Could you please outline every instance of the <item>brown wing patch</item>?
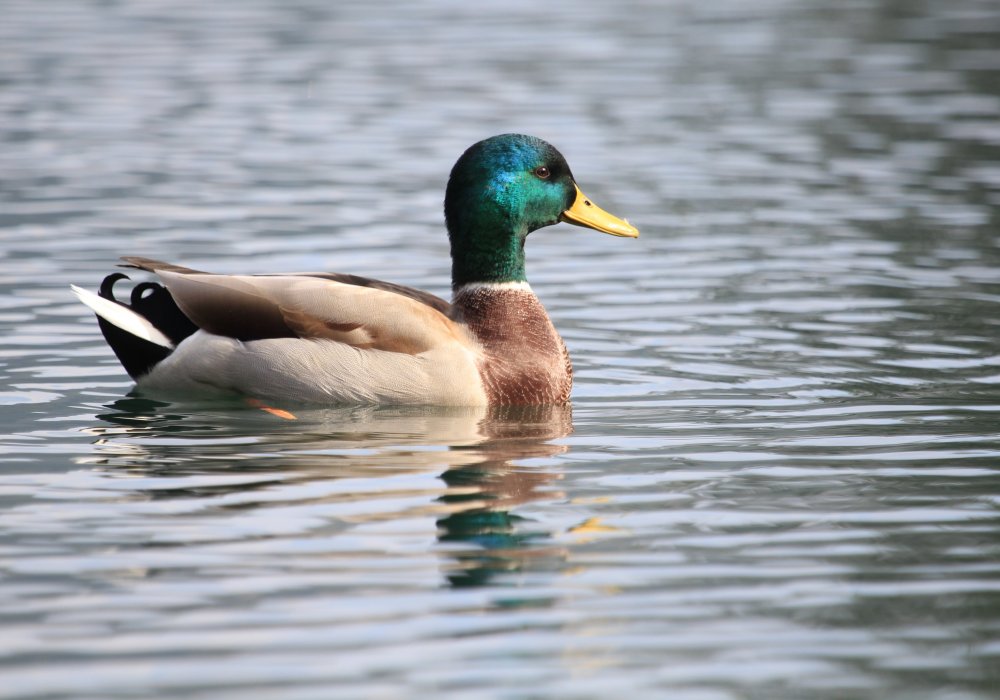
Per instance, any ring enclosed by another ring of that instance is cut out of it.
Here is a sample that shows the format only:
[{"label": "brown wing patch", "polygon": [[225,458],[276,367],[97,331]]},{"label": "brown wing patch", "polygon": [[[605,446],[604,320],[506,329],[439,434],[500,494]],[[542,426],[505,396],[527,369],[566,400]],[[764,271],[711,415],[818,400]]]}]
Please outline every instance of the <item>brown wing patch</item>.
[{"label": "brown wing patch", "polygon": [[348,322],[342,323],[338,323],[331,320],[325,320],[324,325],[333,332],[344,333],[348,333],[364,326],[360,323],[352,323]]},{"label": "brown wing patch", "polygon": [[[168,289],[185,315],[200,328],[210,333],[247,341],[271,338],[296,337],[296,333],[288,325],[279,307],[271,300],[262,295],[251,285],[229,277],[224,285],[211,282],[202,278],[223,279],[219,276],[181,273],[164,276]],[[158,269],[160,273],[173,271]]]},{"label": "brown wing patch", "polygon": [[358,349],[368,349],[416,355],[426,351],[433,347],[428,338],[420,338],[402,334],[392,334],[382,335],[374,328],[361,323],[341,323],[319,317],[300,310],[281,307],[281,311],[286,324],[298,337],[330,340],[347,344]]},{"label": "brown wing patch", "polygon": [[283,307],[278,307],[285,324],[299,338],[325,339],[343,343],[362,349],[374,348],[373,339],[360,323],[349,322],[339,323],[332,320],[319,317],[300,310]]}]

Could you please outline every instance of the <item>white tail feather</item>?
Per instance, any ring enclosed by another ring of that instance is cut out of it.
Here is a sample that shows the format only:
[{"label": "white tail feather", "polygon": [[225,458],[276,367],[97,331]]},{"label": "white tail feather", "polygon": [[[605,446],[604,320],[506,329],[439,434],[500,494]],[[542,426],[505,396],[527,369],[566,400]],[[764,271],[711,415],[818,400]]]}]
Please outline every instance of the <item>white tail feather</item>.
[{"label": "white tail feather", "polygon": [[79,300],[91,309],[100,317],[117,327],[133,335],[166,348],[174,348],[173,342],[144,317],[128,308],[75,285],[71,285],[72,290]]}]

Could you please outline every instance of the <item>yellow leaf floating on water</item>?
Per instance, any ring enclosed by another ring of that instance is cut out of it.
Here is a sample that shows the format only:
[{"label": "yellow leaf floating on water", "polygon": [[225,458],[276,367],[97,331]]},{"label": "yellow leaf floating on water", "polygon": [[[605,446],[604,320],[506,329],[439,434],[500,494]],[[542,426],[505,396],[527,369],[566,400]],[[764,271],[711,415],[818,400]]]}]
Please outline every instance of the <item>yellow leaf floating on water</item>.
[{"label": "yellow leaf floating on water", "polygon": [[625,532],[622,528],[606,525],[602,523],[600,518],[596,517],[588,519],[576,526],[569,529],[569,532],[576,534],[589,534],[615,532]]}]

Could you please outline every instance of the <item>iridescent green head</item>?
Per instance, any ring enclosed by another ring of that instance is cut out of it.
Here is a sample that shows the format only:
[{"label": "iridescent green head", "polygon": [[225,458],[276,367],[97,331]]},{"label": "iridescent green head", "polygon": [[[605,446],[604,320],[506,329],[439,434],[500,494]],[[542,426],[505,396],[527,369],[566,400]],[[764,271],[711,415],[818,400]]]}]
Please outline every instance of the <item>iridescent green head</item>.
[{"label": "iridescent green head", "polygon": [[621,236],[635,237],[639,232],[626,222],[611,215],[592,204],[580,191],[564,158],[552,145],[535,137],[517,134],[505,134],[480,141],[469,148],[459,159],[452,170],[445,197],[445,216],[451,244],[453,288],[474,282],[509,282],[525,280],[524,245],[527,236],[531,231],[563,221]]}]

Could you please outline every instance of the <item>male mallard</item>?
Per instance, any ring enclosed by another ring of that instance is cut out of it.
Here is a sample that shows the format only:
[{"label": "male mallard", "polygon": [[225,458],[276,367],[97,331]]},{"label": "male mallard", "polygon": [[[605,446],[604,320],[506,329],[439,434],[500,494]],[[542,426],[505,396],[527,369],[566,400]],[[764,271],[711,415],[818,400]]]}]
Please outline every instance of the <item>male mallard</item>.
[{"label": "male mallard", "polygon": [[123,273],[106,276],[98,295],[73,286],[79,299],[96,312],[104,336],[132,378],[144,389],[184,392],[228,390],[247,396],[286,402],[469,405],[498,404],[563,404],[569,400],[573,372],[565,345],[525,278],[524,242],[531,231],[563,221],[619,236],[637,237],[638,229],[595,206],[579,189],[563,156],[551,145],[533,136],[510,134],[489,138],[470,147],[453,166],[443,206],[451,246],[453,303],[405,286],[344,274],[215,275],[144,258],[126,257],[127,266],[156,273],[163,284],[142,283],[133,290],[130,305],[114,299],[113,286]]}]

